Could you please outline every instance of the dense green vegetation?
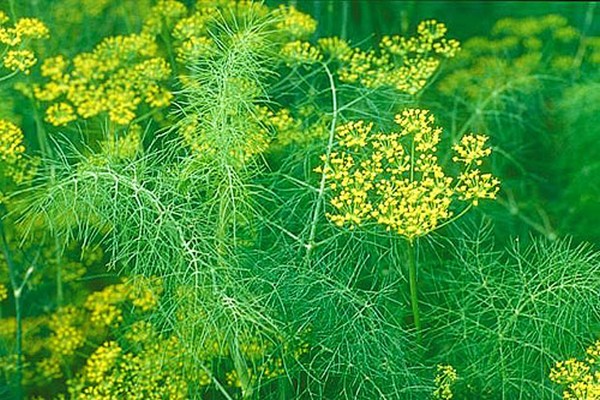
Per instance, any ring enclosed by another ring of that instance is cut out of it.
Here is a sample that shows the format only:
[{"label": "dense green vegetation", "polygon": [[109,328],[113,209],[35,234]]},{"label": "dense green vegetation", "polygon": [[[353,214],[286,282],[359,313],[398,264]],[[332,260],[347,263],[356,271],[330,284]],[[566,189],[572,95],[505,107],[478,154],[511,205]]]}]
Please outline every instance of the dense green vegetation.
[{"label": "dense green vegetation", "polygon": [[600,399],[600,79],[600,8],[594,3],[292,1],[200,0],[7,0],[0,4],[0,257],[0,399]]}]

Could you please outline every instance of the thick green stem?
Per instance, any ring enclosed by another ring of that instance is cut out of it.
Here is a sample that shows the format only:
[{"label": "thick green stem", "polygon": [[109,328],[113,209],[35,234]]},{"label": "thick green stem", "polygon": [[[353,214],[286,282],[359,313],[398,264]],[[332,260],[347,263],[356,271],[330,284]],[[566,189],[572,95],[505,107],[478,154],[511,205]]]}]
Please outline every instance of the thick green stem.
[{"label": "thick green stem", "polygon": [[415,247],[415,243],[411,240],[408,246],[408,258],[409,280],[410,291],[412,312],[415,326],[417,331],[417,334],[420,340],[421,334],[421,326],[419,308],[418,302],[417,283],[417,268]]}]

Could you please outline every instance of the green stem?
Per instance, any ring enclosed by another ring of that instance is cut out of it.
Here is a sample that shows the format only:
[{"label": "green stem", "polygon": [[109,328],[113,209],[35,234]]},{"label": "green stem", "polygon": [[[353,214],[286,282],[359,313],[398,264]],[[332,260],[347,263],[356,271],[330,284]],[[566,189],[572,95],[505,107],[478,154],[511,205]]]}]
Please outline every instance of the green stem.
[{"label": "green stem", "polygon": [[312,252],[315,246],[316,231],[318,219],[320,215],[326,184],[326,170],[329,165],[331,154],[333,148],[338,114],[338,108],[336,88],[335,82],[332,74],[326,64],[322,64],[329,80],[332,99],[332,118],[326,152],[326,158],[317,193],[318,193],[313,212],[308,241],[306,245],[307,250],[306,255],[306,260],[309,261]]},{"label": "green stem", "polygon": [[15,337],[16,343],[15,349],[17,358],[16,360],[15,387],[15,398],[19,400],[23,399],[23,390],[22,386],[23,374],[23,355],[22,344],[23,340],[22,321],[22,294],[26,284],[33,271],[33,265],[28,268],[20,284],[16,281],[18,280],[16,267],[10,253],[10,250],[2,222],[3,215],[0,213],[0,239],[2,247],[2,253],[8,266],[9,276],[14,298],[16,327]]},{"label": "green stem", "polygon": [[17,356],[16,375],[16,399],[23,399],[22,384],[23,366],[22,343],[22,320],[21,299],[21,295],[20,291],[13,290],[15,305],[16,331],[16,352]]},{"label": "green stem", "polygon": [[63,292],[62,269],[62,253],[58,237],[56,237],[55,242],[55,250],[57,253],[56,277],[56,301],[57,309],[61,307],[63,302]]},{"label": "green stem", "polygon": [[16,17],[16,12],[15,7],[14,0],[9,0],[9,8],[12,20],[13,20],[13,24],[15,22],[17,15]]},{"label": "green stem", "polygon": [[409,240],[408,253],[409,284],[410,288],[411,303],[412,311],[414,322],[419,340],[420,340],[421,336],[421,326],[419,308],[418,302],[417,283],[417,266],[416,259],[415,244],[413,240]]}]

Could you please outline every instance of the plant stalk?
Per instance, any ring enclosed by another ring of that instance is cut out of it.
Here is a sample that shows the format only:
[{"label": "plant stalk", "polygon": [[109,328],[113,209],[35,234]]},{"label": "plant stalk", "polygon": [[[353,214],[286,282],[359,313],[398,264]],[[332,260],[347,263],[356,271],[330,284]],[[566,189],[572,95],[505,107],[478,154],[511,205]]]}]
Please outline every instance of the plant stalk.
[{"label": "plant stalk", "polygon": [[411,301],[411,305],[414,323],[417,331],[417,335],[419,340],[421,339],[421,326],[419,308],[418,302],[417,283],[417,264],[416,259],[415,244],[413,240],[409,240],[408,244],[408,258],[409,280],[410,293]]}]

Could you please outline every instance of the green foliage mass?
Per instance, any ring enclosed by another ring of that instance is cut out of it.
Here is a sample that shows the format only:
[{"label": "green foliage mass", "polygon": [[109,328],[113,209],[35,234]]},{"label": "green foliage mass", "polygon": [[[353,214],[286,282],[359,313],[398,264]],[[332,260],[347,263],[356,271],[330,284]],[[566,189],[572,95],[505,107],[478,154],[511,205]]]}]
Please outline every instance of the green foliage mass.
[{"label": "green foliage mass", "polygon": [[[0,399],[524,399],[599,399],[600,385],[592,373],[600,332],[599,173],[600,38],[595,36],[596,5],[564,5],[548,15],[508,7],[477,32],[461,27],[455,4],[343,2],[263,2],[239,0],[157,1],[73,0],[8,2],[0,5],[1,93],[0,119]],[[371,22],[396,16],[401,20],[396,31],[376,31]],[[451,199],[473,192],[462,207]],[[395,220],[377,218],[386,210]]]}]

